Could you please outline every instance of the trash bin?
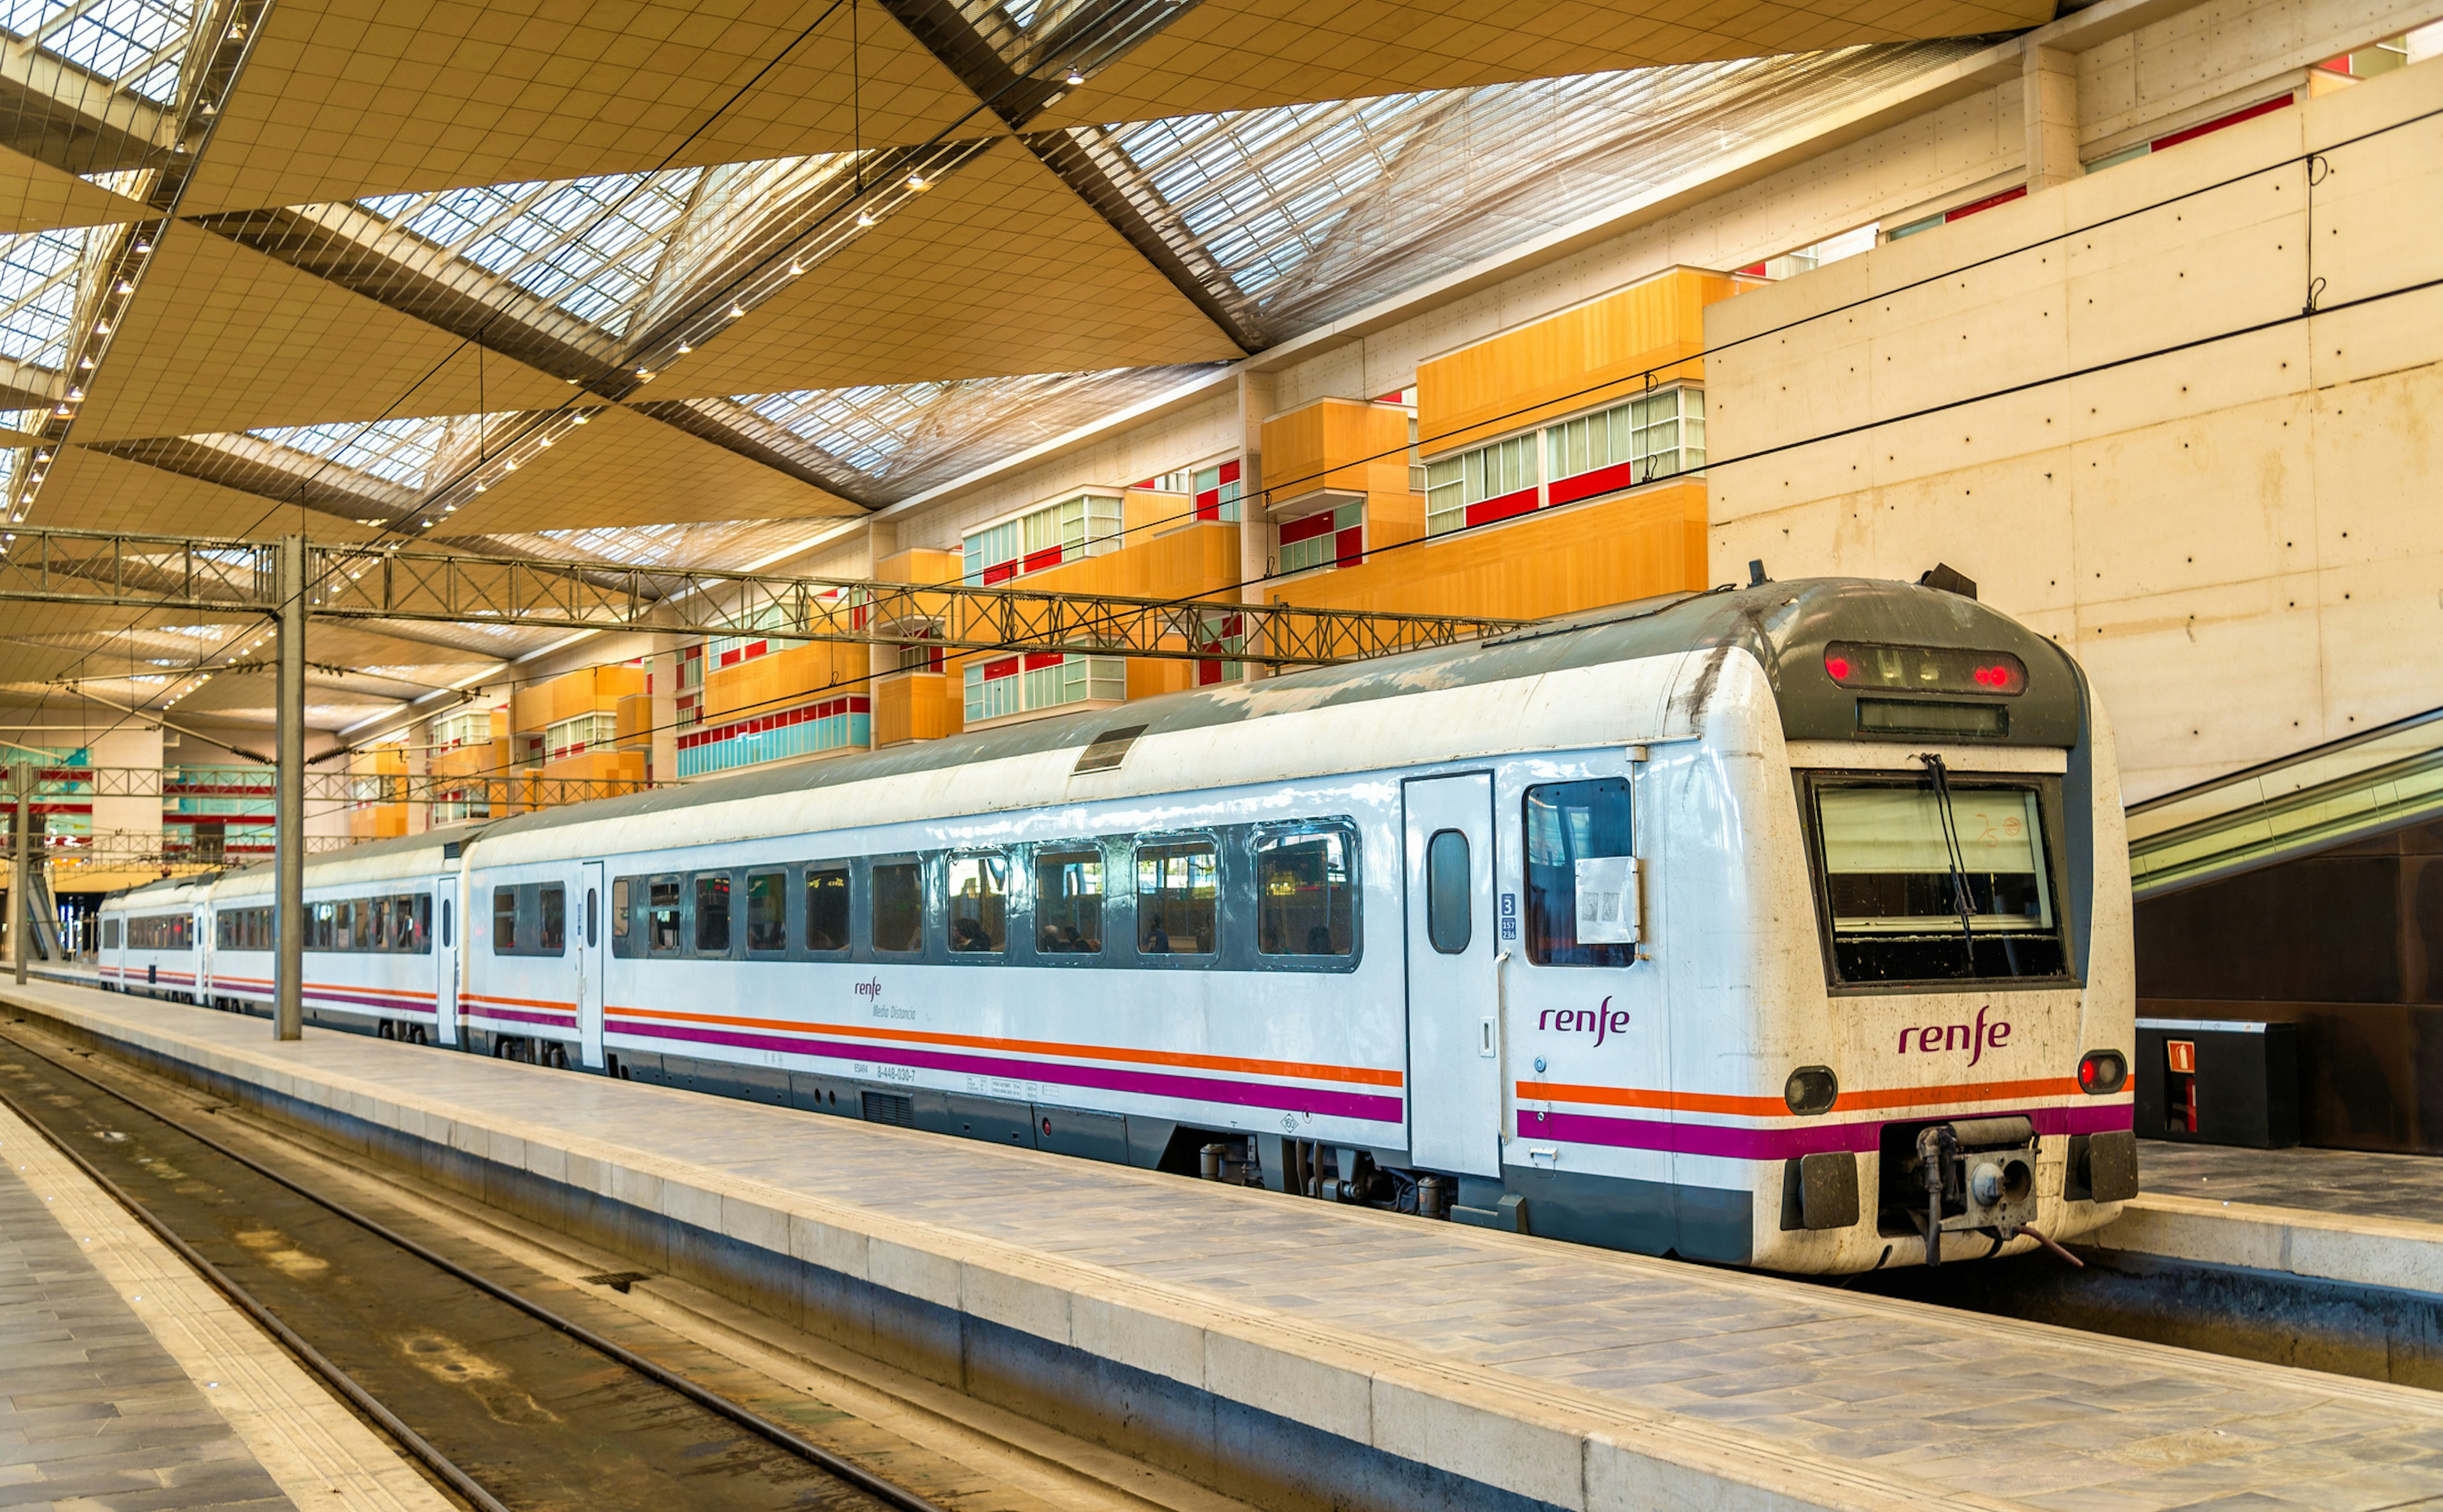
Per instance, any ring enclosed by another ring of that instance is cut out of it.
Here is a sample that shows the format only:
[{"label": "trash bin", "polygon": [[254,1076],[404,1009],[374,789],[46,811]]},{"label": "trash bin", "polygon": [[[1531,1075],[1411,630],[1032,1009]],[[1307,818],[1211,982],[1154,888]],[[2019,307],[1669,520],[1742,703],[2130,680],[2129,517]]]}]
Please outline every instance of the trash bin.
[{"label": "trash bin", "polygon": [[2297,1025],[2286,1022],[2140,1019],[2137,1023],[2134,1123],[2140,1138],[2263,1148],[2286,1148],[2298,1144],[2300,1131]]}]

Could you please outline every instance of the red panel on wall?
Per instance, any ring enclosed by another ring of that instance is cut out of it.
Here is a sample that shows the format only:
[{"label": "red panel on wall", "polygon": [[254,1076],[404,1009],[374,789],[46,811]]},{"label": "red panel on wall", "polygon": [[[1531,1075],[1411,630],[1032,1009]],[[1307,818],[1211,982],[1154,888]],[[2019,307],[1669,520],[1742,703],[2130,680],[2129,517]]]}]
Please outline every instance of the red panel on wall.
[{"label": "red panel on wall", "polygon": [[2216,118],[2153,140],[2150,144],[2150,150],[2159,151],[2291,105],[2294,97],[2285,94]]},{"label": "red panel on wall", "polygon": [[1024,669],[1030,671],[1037,670],[1062,665],[1065,659],[1063,653],[1027,653],[1023,659]]},{"label": "red panel on wall", "polygon": [[2027,192],[2026,185],[2022,185],[1954,209],[1944,213],[1944,219],[1947,224],[2024,197]]},{"label": "red panel on wall", "polygon": [[1638,462],[1617,464],[1552,483],[1548,487],[1551,504],[1557,505],[1573,502],[1636,485]]},{"label": "red panel on wall", "polygon": [[1466,506],[1464,524],[1474,526],[1516,517],[1535,510],[1538,503],[1538,491],[1532,487]]},{"label": "red panel on wall", "polygon": [[1018,562],[1008,561],[986,567],[982,575],[982,581],[986,587],[1005,581],[1017,575]]},{"label": "red panel on wall", "polygon": [[1008,657],[985,665],[983,675],[985,680],[993,680],[1016,675],[1019,668],[1019,657]]},{"label": "red panel on wall", "polygon": [[1056,545],[1027,555],[1023,557],[1020,570],[1025,573],[1033,573],[1060,565],[1062,560],[1062,547]]},{"label": "red panel on wall", "polygon": [[1317,514],[1286,522],[1281,525],[1279,539],[1283,546],[1313,538],[1331,533],[1334,515],[1331,510]]}]

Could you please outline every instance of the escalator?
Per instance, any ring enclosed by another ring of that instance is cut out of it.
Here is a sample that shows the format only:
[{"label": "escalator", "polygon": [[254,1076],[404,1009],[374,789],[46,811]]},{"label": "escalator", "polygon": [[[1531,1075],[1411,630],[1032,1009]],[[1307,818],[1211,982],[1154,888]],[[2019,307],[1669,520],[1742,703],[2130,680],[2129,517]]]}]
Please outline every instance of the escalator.
[{"label": "escalator", "polygon": [[2443,817],[2443,709],[2435,709],[2135,805],[2126,811],[2133,891],[2142,901]]}]

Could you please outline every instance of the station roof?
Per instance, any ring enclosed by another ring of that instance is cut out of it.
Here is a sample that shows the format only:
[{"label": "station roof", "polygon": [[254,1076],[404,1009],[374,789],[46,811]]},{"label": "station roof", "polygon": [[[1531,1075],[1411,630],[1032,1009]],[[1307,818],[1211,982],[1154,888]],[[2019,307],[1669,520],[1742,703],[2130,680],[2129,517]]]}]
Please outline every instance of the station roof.
[{"label": "station roof", "polygon": [[[615,0],[582,7],[356,0],[0,0],[0,497],[32,525],[185,535],[411,537],[471,549],[654,564],[761,567],[800,556],[845,525],[1413,287],[1491,260],[1725,151],[1944,65],[1975,37],[2046,22],[2054,0],[1573,0],[1534,8],[1479,0]],[[24,700],[82,693],[129,705],[267,720],[268,678],[196,680],[263,630],[123,611],[0,605],[0,682]],[[338,731],[550,643],[548,632],[433,627],[331,628],[316,641],[313,725]]]}]

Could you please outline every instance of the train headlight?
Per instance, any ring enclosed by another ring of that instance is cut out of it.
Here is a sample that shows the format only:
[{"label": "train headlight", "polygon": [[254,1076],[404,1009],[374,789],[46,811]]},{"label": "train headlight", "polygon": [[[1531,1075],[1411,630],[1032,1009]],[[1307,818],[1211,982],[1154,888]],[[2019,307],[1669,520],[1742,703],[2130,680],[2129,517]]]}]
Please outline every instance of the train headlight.
[{"label": "train headlight", "polygon": [[2104,1095],[2119,1091],[2125,1084],[2127,1076],[2127,1062],[2121,1052],[2113,1050],[2094,1050],[2086,1053],[2079,1063],[2078,1079],[2082,1091],[2089,1095]]},{"label": "train headlight", "polygon": [[1791,1073],[1785,1087],[1785,1102],[1793,1114],[1808,1116],[1822,1114],[1832,1109],[1838,1096],[1837,1077],[1828,1066],[1813,1066],[1797,1068]]}]

